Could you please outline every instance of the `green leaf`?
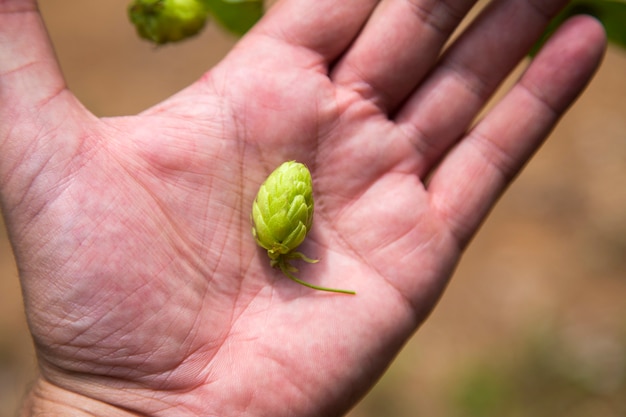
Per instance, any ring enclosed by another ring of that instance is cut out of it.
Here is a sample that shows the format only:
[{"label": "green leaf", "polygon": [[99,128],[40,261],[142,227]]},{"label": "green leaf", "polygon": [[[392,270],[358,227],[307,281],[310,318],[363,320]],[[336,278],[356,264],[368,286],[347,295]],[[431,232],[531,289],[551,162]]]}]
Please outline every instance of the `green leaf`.
[{"label": "green leaf", "polygon": [[609,40],[626,49],[626,2],[620,1],[606,1],[598,2],[595,9],[591,14],[600,20],[603,24],[607,33]]},{"label": "green leaf", "polygon": [[623,48],[626,48],[626,2],[618,0],[574,0],[558,15],[552,21],[540,39],[531,50],[530,55],[535,56],[548,39],[558,28],[562,23],[574,15],[585,14],[595,17],[603,24],[609,41]]},{"label": "green leaf", "polygon": [[263,15],[263,0],[202,0],[214,19],[227,30],[232,33],[240,36],[246,33]]}]

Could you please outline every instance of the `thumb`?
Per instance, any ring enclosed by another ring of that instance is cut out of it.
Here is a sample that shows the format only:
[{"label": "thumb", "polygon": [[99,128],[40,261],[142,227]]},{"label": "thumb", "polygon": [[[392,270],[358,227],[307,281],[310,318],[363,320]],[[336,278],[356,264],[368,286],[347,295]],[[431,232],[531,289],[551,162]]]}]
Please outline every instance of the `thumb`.
[{"label": "thumb", "polygon": [[19,194],[32,183],[47,165],[54,165],[61,158],[67,158],[72,148],[70,141],[78,135],[60,134],[61,126],[66,134],[76,119],[72,116],[80,113],[78,102],[67,89],[46,30],[35,0],[0,0],[0,195],[5,209],[9,209],[11,197],[19,201]]},{"label": "thumb", "polygon": [[0,0],[0,107],[3,111],[3,117],[7,112],[7,108],[11,108],[17,111],[25,107],[32,108],[38,107],[65,89],[65,84],[42,19],[35,0]]}]

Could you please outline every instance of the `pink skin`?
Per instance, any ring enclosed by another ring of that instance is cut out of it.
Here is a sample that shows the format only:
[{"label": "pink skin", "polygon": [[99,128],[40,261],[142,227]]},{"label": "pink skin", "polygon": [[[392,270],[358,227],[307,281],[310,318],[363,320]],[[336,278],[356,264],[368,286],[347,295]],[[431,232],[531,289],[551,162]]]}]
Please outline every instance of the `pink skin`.
[{"label": "pink skin", "polygon": [[[437,302],[461,254],[494,203],[589,80],[604,54],[605,36],[597,21],[586,17],[572,19],[554,37],[508,94],[470,131],[468,127],[495,88],[516,65],[563,1],[503,0],[495,3],[438,59],[441,48],[474,1],[282,0],[216,68],[179,94],[137,116],[98,119],[82,107],[64,83],[33,0],[0,0],[0,196],[20,272],[28,318],[42,374],[30,393],[23,415],[44,411],[57,415],[244,416],[331,416],[343,414],[369,389]],[[316,195],[316,216],[311,234],[301,249],[320,263],[300,269],[310,283],[354,289],[357,296],[324,293],[297,285],[269,266],[266,252],[258,248],[250,232],[250,209],[258,187],[275,166],[292,158],[306,163],[312,171]]]}]

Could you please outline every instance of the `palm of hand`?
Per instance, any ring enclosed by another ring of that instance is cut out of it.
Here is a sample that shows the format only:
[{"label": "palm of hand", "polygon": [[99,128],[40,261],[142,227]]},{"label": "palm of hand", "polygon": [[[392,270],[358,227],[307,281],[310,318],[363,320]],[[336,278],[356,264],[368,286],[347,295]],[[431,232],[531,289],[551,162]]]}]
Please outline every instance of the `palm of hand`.
[{"label": "palm of hand", "polygon": [[[417,296],[432,304],[434,276],[422,274],[420,268],[442,244],[430,242],[436,230],[420,180],[412,174],[410,145],[394,146],[383,158],[380,153],[397,134],[391,124],[365,103],[349,104],[360,108],[349,117],[328,79],[312,71],[283,72],[274,78],[277,84],[267,85],[267,75],[249,73],[249,83],[228,81],[229,67],[218,68],[191,88],[139,117],[92,121],[72,138],[62,138],[75,152],[54,170],[53,193],[46,193],[34,228],[44,233],[44,246],[28,241],[42,238],[40,234],[23,236],[23,245],[34,252],[20,255],[38,260],[27,273],[44,274],[55,286],[34,286],[28,307],[37,315],[31,320],[34,336],[53,380],[63,381],[69,371],[91,376],[124,378],[130,388],[192,391],[197,398],[236,395],[262,409],[279,400],[266,392],[255,397],[257,390],[275,392],[296,409],[307,410],[326,401],[349,400],[364,387],[360,363],[371,360],[378,364],[366,375],[371,378],[386,365],[384,352],[400,344],[417,321],[411,304]],[[250,205],[261,182],[275,166],[290,158],[306,162],[313,172],[316,197],[316,218],[305,251],[323,261],[302,271],[304,279],[357,290],[357,298],[325,294],[301,287],[272,270],[263,251],[257,248],[250,233]],[[408,299],[397,285],[410,281],[425,288]],[[279,81],[298,79],[302,96],[288,97],[289,86]],[[215,83],[238,86],[224,96],[212,91]],[[79,125],[87,115],[63,117]],[[233,375],[242,379],[233,387]],[[36,183],[31,192],[40,197]],[[370,343],[381,336],[385,343]]]}]

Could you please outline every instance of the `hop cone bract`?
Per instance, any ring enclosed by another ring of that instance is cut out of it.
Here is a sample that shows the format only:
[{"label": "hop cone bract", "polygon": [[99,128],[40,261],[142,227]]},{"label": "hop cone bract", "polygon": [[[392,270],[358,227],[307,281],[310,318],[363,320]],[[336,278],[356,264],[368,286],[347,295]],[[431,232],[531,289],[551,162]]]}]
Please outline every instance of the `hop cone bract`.
[{"label": "hop cone bract", "polygon": [[302,243],[311,227],[314,209],[311,174],[304,164],[293,161],[284,163],[271,173],[261,186],[253,204],[252,217],[254,225],[252,231],[257,243],[268,251],[268,256],[274,260],[293,251]]},{"label": "hop cone bract", "polygon": [[207,20],[208,12],[203,3],[197,0],[134,0],[128,8],[129,18],[136,28],[138,33],[142,38],[147,39],[157,44],[180,41],[196,34],[203,28]]}]

